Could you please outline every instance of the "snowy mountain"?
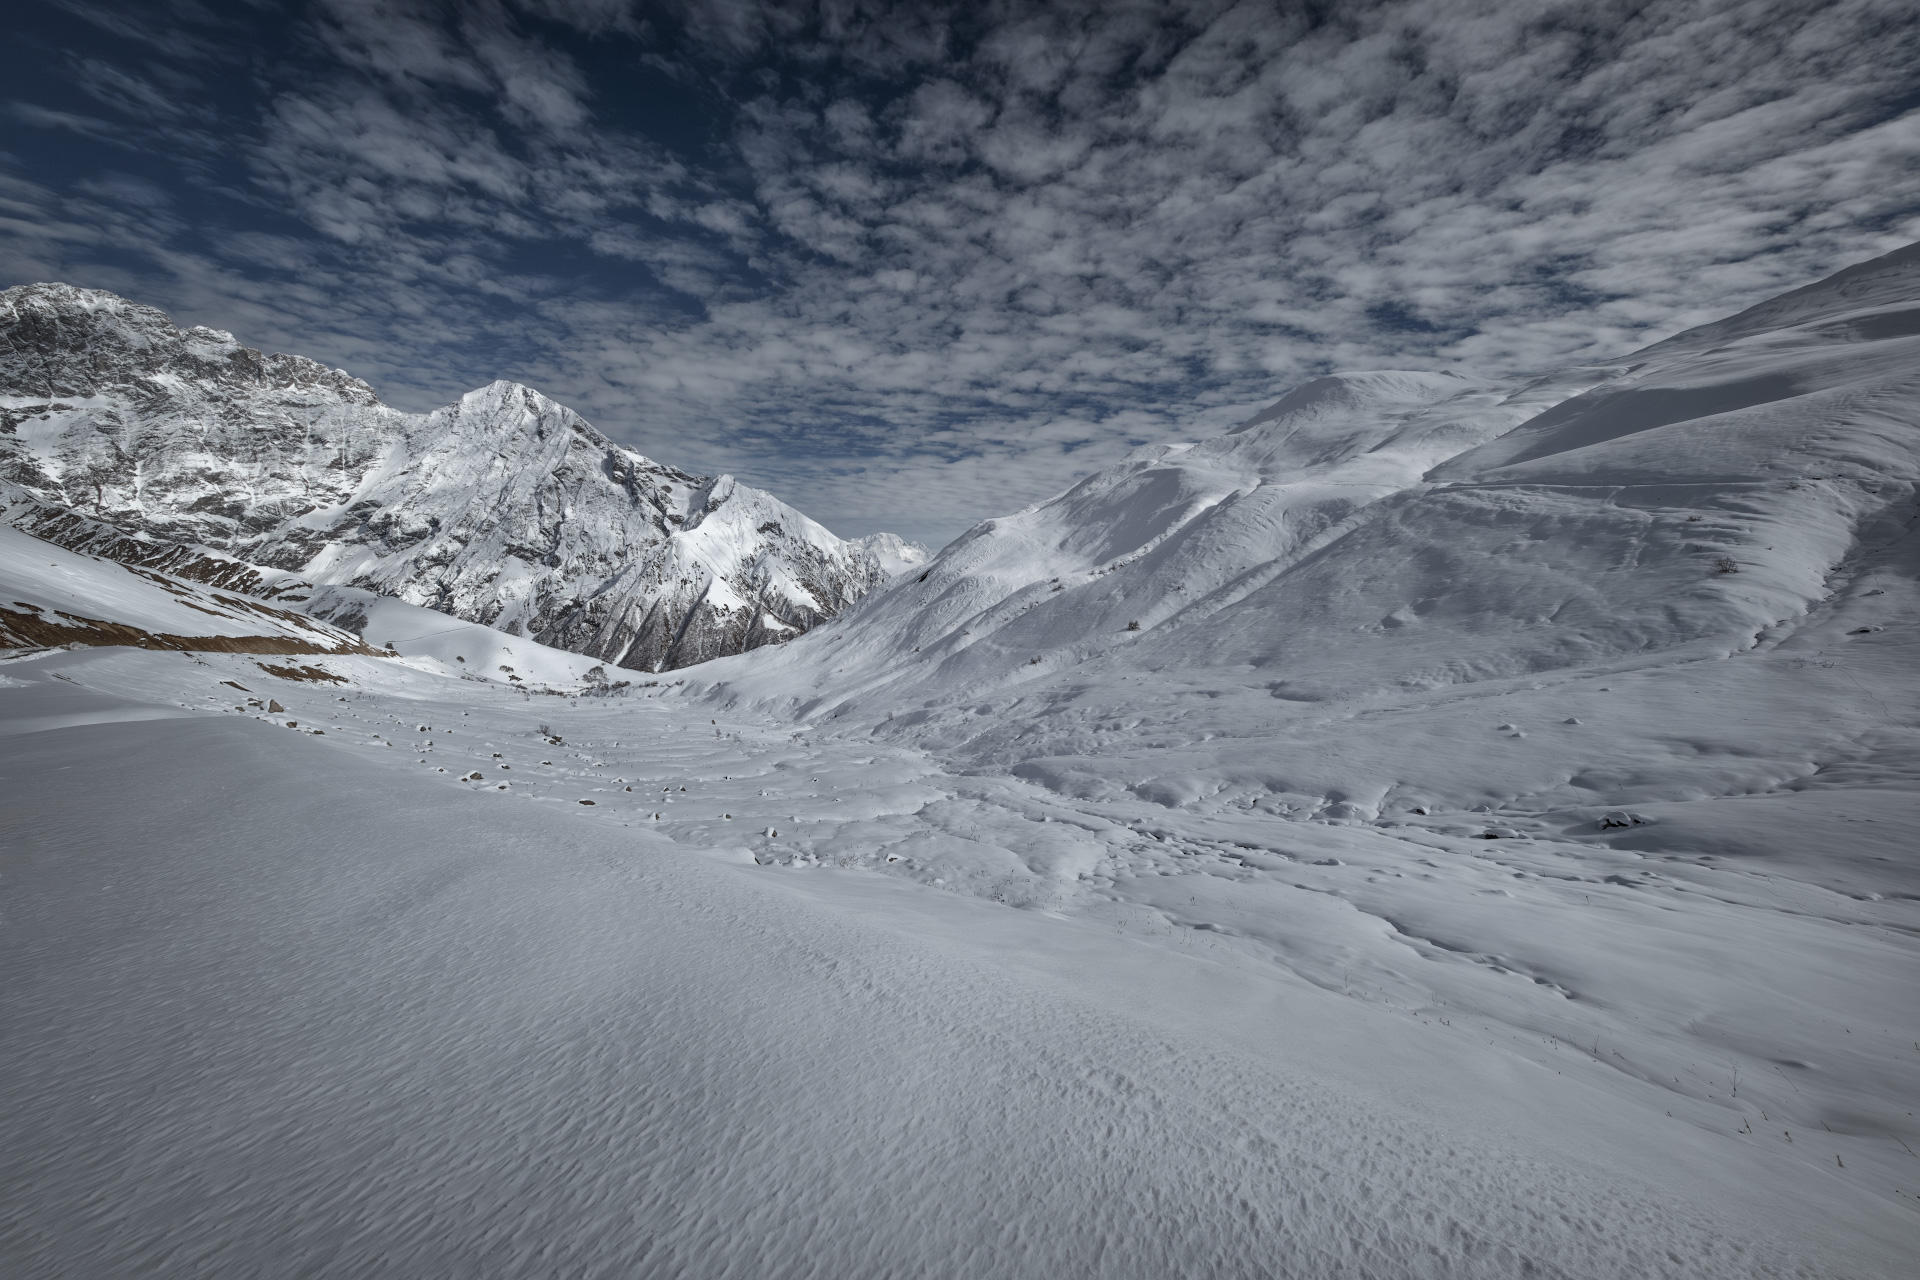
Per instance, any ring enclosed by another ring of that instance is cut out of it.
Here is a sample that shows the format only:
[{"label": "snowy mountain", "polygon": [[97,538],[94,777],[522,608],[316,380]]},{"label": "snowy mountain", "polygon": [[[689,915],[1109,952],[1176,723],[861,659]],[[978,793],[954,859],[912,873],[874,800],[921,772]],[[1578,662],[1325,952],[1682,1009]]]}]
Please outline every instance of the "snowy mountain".
[{"label": "snowy mountain", "polygon": [[[179,330],[162,313],[103,292],[42,283],[0,293],[0,470],[13,523],[38,535],[101,551],[97,526],[81,541],[76,515],[117,530],[114,554],[231,574],[221,556],[320,585],[352,586],[637,670],[663,670],[787,639],[809,630],[887,579],[882,553],[840,539],[796,510],[727,476],[696,477],[615,445],[572,412],[526,387],[499,381],[428,415],[405,414],[380,403],[366,383],[297,356],[260,354],[211,329]],[[874,543],[896,563],[899,549]]]},{"label": "snowy mountain", "polygon": [[879,562],[884,573],[890,579],[925,564],[933,554],[922,544],[904,539],[887,531],[852,540],[852,544],[872,553]]},{"label": "snowy mountain", "polygon": [[[1852,1179],[1870,1158],[1885,1176],[1848,1194],[1881,1207],[1918,1138],[1906,1099],[1920,1084],[1910,1035],[1920,829],[1920,245],[1601,366],[1507,386],[1429,373],[1356,373],[1313,381],[1218,439],[1147,448],[1027,511],[986,523],[794,646],[689,671],[686,692],[724,715],[774,718],[864,758],[936,761],[944,777],[793,842],[800,854],[1038,910],[1113,920],[1131,936],[1245,961],[1442,1027],[1483,1027],[1488,1045],[1534,1043],[1553,1072],[1589,1071],[1619,1098],[1641,1093],[1656,1122],[1684,1117],[1751,1158]],[[1808,1152],[1807,1130],[1862,1136],[1861,1150]]]},{"label": "snowy mountain", "polygon": [[[1620,360],[1511,386],[1412,371],[1342,374],[1311,382],[1216,440],[1148,447],[1023,513],[985,522],[815,637],[752,667],[726,663],[709,669],[730,698],[845,716],[896,718],[884,731],[907,738],[990,695],[1001,708],[1042,703],[1072,721],[1015,717],[973,741],[1004,763],[1087,749],[1087,726],[1137,708],[1161,681],[1213,680],[1255,696],[1261,719],[1290,719],[1331,701],[1433,692],[1700,645],[1722,653],[1745,652],[1829,597],[1867,549],[1912,519],[1920,388],[1920,248],[1915,246]],[[1386,792],[1370,784],[1353,794],[1370,813]]]}]

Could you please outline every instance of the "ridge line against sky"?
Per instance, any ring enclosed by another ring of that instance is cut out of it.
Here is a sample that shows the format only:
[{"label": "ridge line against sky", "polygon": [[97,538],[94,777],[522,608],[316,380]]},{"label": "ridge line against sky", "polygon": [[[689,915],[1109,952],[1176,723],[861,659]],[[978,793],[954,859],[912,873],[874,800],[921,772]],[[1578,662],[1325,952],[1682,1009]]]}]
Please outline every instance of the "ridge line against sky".
[{"label": "ridge line against sky", "polygon": [[849,537],[887,528],[937,546],[975,521],[1034,503],[1141,442],[1217,434],[1308,377],[1339,369],[1406,367],[1505,376],[1615,356],[1920,238],[1920,21],[1909,2],[1246,3],[629,3],[625,0],[50,1],[7,20],[15,74],[0,95],[0,285],[51,279],[111,290],[264,348],[312,356],[370,380],[390,404],[424,410],[501,376],[539,387],[618,439],[675,466],[739,474]]}]

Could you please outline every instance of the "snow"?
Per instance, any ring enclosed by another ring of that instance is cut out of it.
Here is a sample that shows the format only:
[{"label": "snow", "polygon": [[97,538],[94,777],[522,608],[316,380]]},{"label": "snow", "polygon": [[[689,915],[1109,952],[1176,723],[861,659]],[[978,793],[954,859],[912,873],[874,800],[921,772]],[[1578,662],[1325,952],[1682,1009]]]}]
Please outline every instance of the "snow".
[{"label": "snow", "polygon": [[578,690],[586,680],[588,671],[605,668],[596,659],[545,646],[521,636],[453,618],[436,611],[349,587],[309,587],[310,596],[301,606],[320,617],[352,621],[352,628],[380,647],[392,649],[420,669],[536,689]]},{"label": "snow", "polygon": [[[1920,1245],[1920,1041],[1914,1040],[1920,930],[1920,533],[1916,531],[1920,254],[1906,251],[1615,363],[1512,385],[1384,370],[1317,379],[1222,438],[1148,447],[1029,511],[991,521],[789,644],[614,688],[566,655],[538,656],[544,693],[466,667],[520,638],[479,628],[393,638],[404,656],[328,656],[337,683],[287,679],[253,656],[98,649],[32,655],[0,664],[9,920],[0,1043],[16,1105],[0,1116],[12,1163],[0,1263],[25,1274],[264,1270],[486,1274],[1899,1276]],[[316,594],[308,609],[370,608],[375,629],[444,618],[403,604]]]},{"label": "snow", "polygon": [[[244,638],[262,641],[261,652],[331,651],[360,645],[356,636],[280,608],[206,588],[200,584],[66,550],[0,522],[0,613],[41,620],[66,628],[89,629],[91,623],[111,622],[161,636],[195,638]],[[279,641],[289,646],[281,651],[270,647]],[[10,620],[0,616],[0,628]]]},{"label": "snow", "polygon": [[931,557],[931,552],[922,544],[904,539],[895,534],[882,532],[851,540],[852,544],[874,555],[886,577],[893,578],[925,564]]},{"label": "snow", "polygon": [[[1728,1136],[1712,1101],[1621,1082],[1573,1042],[1504,1028],[1456,1007],[1320,986],[1259,957],[1234,925],[1262,909],[1227,875],[1188,877],[1180,927],[1116,896],[1048,913],[833,866],[843,839],[886,830],[905,857],[942,857],[930,844],[960,814],[1060,831],[1063,875],[1079,842],[1113,855],[1139,839],[1020,784],[944,775],[916,755],[839,740],[806,743],[771,721],[705,715],[684,696],[541,700],[364,656],[328,661],[351,682],[322,688],[267,678],[247,656],[94,649],[8,662],[0,716],[121,705],[122,719],[0,737],[11,899],[0,1051],[8,1073],[5,1265],[11,1275],[321,1270],[357,1273],[910,1275],[1175,1274],[1715,1276],[1896,1274],[1912,1209],[1860,1185],[1872,1138],[1793,1126],[1795,1142]],[[228,679],[286,704],[279,716],[248,709]]]}]

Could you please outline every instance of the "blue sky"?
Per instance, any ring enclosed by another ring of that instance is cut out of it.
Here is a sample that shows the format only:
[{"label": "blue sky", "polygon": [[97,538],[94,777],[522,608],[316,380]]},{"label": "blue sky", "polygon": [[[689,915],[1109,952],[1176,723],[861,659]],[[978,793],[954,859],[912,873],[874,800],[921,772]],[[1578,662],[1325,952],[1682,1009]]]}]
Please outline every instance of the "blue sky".
[{"label": "blue sky", "polygon": [[1920,237],[1920,23],[1909,0],[1716,3],[1418,3],[633,3],[628,0],[310,0],[43,0],[7,18],[10,76],[0,95],[0,281],[58,280],[115,291],[263,347],[313,356],[368,378],[391,404],[424,410],[499,376],[526,382],[577,408],[612,436],[670,463],[762,484],[846,536],[891,528],[937,545],[979,519],[1027,506],[1139,443],[1222,431],[1304,378],[1340,368],[1419,367],[1508,375],[1616,355]]}]

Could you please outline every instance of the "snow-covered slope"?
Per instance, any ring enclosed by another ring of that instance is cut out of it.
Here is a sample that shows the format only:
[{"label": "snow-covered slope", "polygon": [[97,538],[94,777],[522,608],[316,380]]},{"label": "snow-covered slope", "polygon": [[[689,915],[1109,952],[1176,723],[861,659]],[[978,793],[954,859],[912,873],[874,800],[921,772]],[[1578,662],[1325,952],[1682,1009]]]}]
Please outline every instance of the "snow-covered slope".
[{"label": "snow-covered slope", "polygon": [[[1904,1184],[1907,1157],[1881,1134],[1828,1133],[1751,1062],[1739,1096],[1767,1106],[1798,1139],[1727,1135],[1714,1103],[1606,1078],[1602,1066],[1543,1035],[1512,1035],[1456,1009],[1375,1001],[1253,962],[1223,930],[1018,911],[901,881],[774,862],[775,843],[743,819],[746,805],[793,807],[831,844],[838,811],[869,808],[865,828],[910,829],[916,805],[875,821],[870,806],[905,799],[906,753],[798,741],[667,698],[540,700],[363,656],[326,660],[345,683],[290,682],[243,655],[180,656],[107,648],[0,661],[0,1274],[51,1276],[1567,1277],[1569,1280],[1851,1280],[1905,1274],[1912,1208],[1865,1187]],[[1235,882],[1199,874],[1168,882],[1201,894]]]},{"label": "snow-covered slope", "polygon": [[499,381],[431,414],[409,415],[380,404],[366,383],[299,357],[256,353],[216,330],[178,330],[162,313],[103,292],[42,283],[0,293],[0,474],[42,505],[11,507],[15,524],[75,547],[66,513],[78,513],[156,546],[209,548],[257,566],[378,593],[627,667],[655,671],[754,648],[805,632],[887,578],[879,557],[732,477],[695,477],[615,445],[570,411],[526,387]]},{"label": "snow-covered slope", "polygon": [[491,680],[529,691],[603,691],[623,684],[596,660],[354,587],[318,584],[297,575],[256,566],[202,546],[182,545],[122,532],[113,526],[41,502],[19,487],[0,481],[0,594],[39,613],[0,612],[0,645],[133,645],[197,652],[382,652],[415,667],[473,680]]},{"label": "snow-covered slope", "polygon": [[[1722,654],[1747,651],[1827,598],[1869,548],[1899,533],[1913,516],[1920,367],[1920,253],[1910,248],[1604,367],[1579,369],[1511,387],[1428,373],[1346,373],[1305,385],[1228,435],[1196,444],[1150,446],[1029,511],[985,523],[815,637],[752,666],[721,663],[702,672],[733,698],[815,712],[921,722],[994,693],[1071,700],[1093,719],[1138,709],[1160,682],[1202,674],[1259,698],[1282,720],[1313,703],[1438,690],[1703,645]],[[993,751],[1011,764],[1050,731],[1044,723],[1018,726],[1023,745]]]},{"label": "snow-covered slope", "polygon": [[149,649],[277,654],[372,654],[358,636],[295,611],[149,570],[66,550],[0,523],[0,647],[127,646]]},{"label": "snow-covered slope", "polygon": [[1523,388],[1502,388],[1444,374],[1368,373],[1327,377],[1300,389],[1232,434],[1200,443],[1149,446],[1029,511],[978,526],[834,631],[830,645],[797,650],[750,682],[753,689],[781,689],[788,668],[811,670],[799,686],[847,691],[868,682],[891,687],[916,703],[934,693],[969,698],[1133,644],[1133,631],[1209,616],[1348,529],[1379,501],[1408,487],[1434,464],[1507,430],[1601,376],[1579,371]]},{"label": "snow-covered slope", "polygon": [[[1147,449],[1025,513],[988,522],[803,641],[752,663],[730,658],[686,673],[689,693],[736,715],[773,714],[849,751],[910,753],[950,775],[944,798],[917,795],[802,842],[806,854],[1048,911],[1084,915],[1095,898],[1129,934],[1266,963],[1332,991],[1539,1047],[1571,1072],[1572,1060],[1731,1141],[1832,1170],[1911,1232],[1912,1098],[1920,1079],[1911,1033],[1920,879],[1920,248],[1909,248],[1619,361],[1509,388],[1425,374],[1354,374],[1308,384],[1226,437]],[[1808,1130],[1863,1140],[1810,1163]]]}]

